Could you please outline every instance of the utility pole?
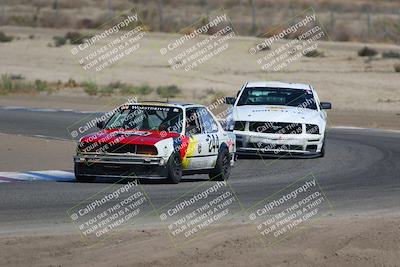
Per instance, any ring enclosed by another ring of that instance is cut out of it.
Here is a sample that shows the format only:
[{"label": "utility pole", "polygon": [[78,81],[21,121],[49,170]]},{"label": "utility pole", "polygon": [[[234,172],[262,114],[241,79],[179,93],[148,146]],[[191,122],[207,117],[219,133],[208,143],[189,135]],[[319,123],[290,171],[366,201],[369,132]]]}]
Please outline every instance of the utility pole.
[{"label": "utility pole", "polygon": [[108,12],[108,16],[107,14],[109,21],[111,19],[113,15],[112,12],[111,4],[111,0],[108,0],[107,4]]},{"label": "utility pole", "polygon": [[368,33],[367,38],[368,42],[370,40],[371,30],[371,16],[369,10],[367,12],[367,28],[368,26],[367,35]]},{"label": "utility pole", "polygon": [[54,0],[53,3],[53,9],[55,10],[54,19],[54,26],[57,27],[58,25],[58,0]]}]

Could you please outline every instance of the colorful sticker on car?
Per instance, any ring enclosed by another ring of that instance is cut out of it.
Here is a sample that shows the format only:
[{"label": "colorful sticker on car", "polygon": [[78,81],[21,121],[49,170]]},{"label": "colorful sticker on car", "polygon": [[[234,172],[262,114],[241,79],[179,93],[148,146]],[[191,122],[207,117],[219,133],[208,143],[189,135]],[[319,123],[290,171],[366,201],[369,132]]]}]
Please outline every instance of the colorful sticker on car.
[{"label": "colorful sticker on car", "polygon": [[190,157],[192,157],[195,153],[196,149],[198,145],[198,139],[195,137],[190,137],[188,141],[186,152],[183,157],[182,160],[182,165],[183,169],[187,169],[189,167],[190,163]]}]

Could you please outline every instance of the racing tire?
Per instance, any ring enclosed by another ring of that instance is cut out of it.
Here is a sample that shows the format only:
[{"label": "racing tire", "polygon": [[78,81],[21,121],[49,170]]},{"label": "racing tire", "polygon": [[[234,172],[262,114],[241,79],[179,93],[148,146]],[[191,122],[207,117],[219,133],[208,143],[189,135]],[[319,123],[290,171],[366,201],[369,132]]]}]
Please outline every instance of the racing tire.
[{"label": "racing tire", "polygon": [[86,183],[90,183],[95,181],[96,177],[92,176],[87,176],[75,175],[76,181]]},{"label": "racing tire", "polygon": [[180,156],[178,153],[175,153],[170,156],[170,157],[167,164],[167,169],[168,177],[167,175],[168,182],[175,184],[178,184],[180,181],[182,177],[182,164]]},{"label": "racing tire", "polygon": [[215,167],[214,168],[209,174],[209,179],[215,181],[223,181],[228,180],[231,170],[231,163],[230,165],[231,160],[231,156],[228,150],[229,149],[223,148],[225,149],[220,150],[220,152],[218,155]]}]

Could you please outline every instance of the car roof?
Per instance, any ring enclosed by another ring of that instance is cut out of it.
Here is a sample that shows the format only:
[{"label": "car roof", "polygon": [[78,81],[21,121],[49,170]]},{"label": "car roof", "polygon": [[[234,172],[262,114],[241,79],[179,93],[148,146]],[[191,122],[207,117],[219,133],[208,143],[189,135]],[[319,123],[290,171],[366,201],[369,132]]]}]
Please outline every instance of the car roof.
[{"label": "car roof", "polygon": [[281,88],[287,88],[294,89],[309,90],[313,88],[308,84],[296,83],[290,83],[278,81],[255,81],[253,82],[248,82],[245,86],[246,88],[255,87],[262,87]]},{"label": "car roof", "polygon": [[175,107],[185,108],[192,107],[205,107],[202,105],[190,103],[175,102],[165,101],[141,101],[143,102],[134,103],[130,103],[130,105],[143,105],[156,106]]}]

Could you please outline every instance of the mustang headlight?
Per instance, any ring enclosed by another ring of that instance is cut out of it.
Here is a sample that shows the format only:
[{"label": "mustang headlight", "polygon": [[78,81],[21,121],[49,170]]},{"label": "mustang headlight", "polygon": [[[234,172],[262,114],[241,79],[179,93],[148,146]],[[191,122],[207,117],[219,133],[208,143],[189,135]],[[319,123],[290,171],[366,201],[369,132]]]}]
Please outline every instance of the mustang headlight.
[{"label": "mustang headlight", "polygon": [[320,134],[319,128],[318,125],[312,124],[306,124],[306,133],[309,134]]},{"label": "mustang headlight", "polygon": [[232,120],[228,120],[230,121],[227,121],[226,127],[226,131],[233,131],[234,129],[234,123],[236,123]]}]

